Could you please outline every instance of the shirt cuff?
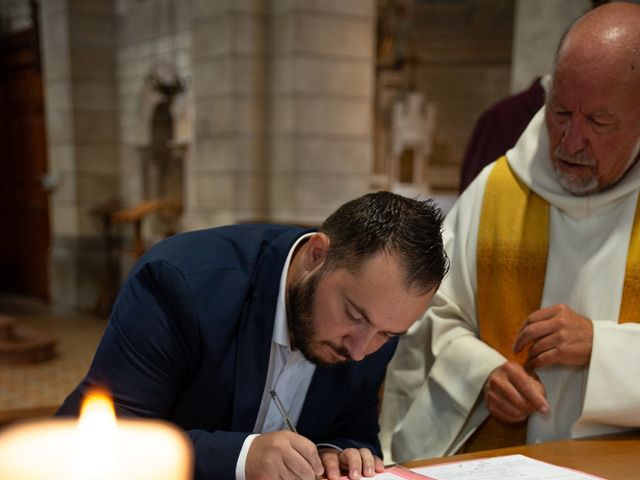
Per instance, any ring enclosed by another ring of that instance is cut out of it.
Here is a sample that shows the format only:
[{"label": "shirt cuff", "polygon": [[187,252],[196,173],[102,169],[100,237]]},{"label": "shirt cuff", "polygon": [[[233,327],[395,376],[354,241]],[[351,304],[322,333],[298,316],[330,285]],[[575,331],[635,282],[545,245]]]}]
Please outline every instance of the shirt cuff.
[{"label": "shirt cuff", "polygon": [[235,475],[235,480],[245,480],[245,470],[246,458],[250,447],[253,441],[259,434],[252,434],[247,436],[243,444],[236,464]]}]

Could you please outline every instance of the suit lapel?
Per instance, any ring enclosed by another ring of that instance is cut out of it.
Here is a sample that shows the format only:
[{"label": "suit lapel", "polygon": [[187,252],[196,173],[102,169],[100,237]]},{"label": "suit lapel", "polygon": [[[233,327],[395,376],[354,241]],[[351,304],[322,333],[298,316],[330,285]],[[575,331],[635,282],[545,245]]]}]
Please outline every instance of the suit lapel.
[{"label": "suit lapel", "polygon": [[251,432],[255,424],[263,393],[268,367],[277,298],[281,273],[289,250],[297,238],[305,232],[298,229],[292,229],[281,236],[268,246],[257,264],[251,290],[244,307],[238,333],[238,346],[237,350],[232,421],[232,431]]}]

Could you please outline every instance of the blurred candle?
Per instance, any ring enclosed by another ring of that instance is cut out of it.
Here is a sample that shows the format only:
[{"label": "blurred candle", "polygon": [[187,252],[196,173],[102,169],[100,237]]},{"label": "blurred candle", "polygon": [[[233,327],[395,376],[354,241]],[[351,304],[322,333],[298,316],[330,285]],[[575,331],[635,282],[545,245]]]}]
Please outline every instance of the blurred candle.
[{"label": "blurred candle", "polygon": [[190,443],[185,434],[170,424],[157,420],[123,419],[116,420],[112,402],[105,393],[93,393],[85,400],[79,420],[57,419],[19,424],[0,432],[0,479],[27,480],[186,480],[191,478],[193,457]]}]

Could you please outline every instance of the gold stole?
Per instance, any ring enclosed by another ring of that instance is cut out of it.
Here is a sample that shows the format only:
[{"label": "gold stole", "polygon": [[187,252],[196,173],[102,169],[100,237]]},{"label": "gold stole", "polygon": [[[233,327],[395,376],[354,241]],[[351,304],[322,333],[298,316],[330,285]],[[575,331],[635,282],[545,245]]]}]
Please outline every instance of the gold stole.
[{"label": "gold stole", "polygon": [[[526,350],[517,355],[512,350],[512,346],[523,322],[529,314],[540,308],[545,276],[548,248],[549,216],[548,203],[522,183],[512,172],[505,157],[501,157],[496,163],[489,177],[485,190],[477,240],[477,312],[480,338],[507,358],[522,364],[526,358]],[[619,322],[633,321],[640,310],[640,228],[636,228],[640,223],[640,208],[637,207],[628,252]],[[522,444],[526,443],[526,421],[518,424],[505,424],[490,416],[474,433],[464,446],[462,451],[476,451]]]}]

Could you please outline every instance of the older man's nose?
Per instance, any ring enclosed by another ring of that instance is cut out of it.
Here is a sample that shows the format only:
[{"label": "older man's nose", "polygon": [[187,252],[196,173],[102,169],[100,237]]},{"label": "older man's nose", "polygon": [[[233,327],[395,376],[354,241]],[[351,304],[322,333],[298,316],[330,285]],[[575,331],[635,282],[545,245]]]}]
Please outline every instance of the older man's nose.
[{"label": "older man's nose", "polygon": [[583,131],[584,123],[578,119],[573,119],[566,124],[561,144],[565,153],[572,155],[581,151],[587,146],[587,141]]}]

